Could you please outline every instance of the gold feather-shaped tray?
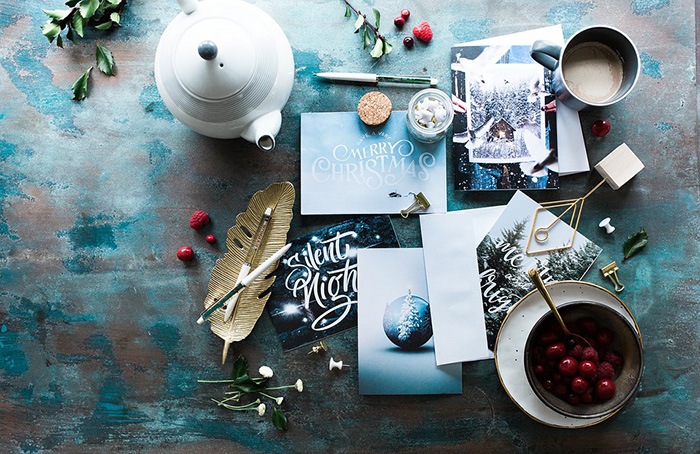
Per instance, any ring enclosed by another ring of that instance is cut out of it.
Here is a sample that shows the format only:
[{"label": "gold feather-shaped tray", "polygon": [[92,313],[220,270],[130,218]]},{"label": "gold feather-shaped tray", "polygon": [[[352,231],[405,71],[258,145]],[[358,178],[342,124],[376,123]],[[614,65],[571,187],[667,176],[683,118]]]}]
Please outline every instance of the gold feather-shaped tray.
[{"label": "gold feather-shaped tray", "polygon": [[[234,287],[239,273],[246,260],[256,230],[267,208],[272,208],[272,215],[261,244],[251,264],[251,270],[255,268],[286,244],[286,240],[293,214],[292,210],[295,199],[295,190],[290,182],[279,182],[271,185],[267,188],[254,194],[246,210],[237,215],[235,225],[228,230],[226,242],[227,250],[223,258],[217,261],[212,271],[204,306],[208,308]],[[269,292],[260,297],[273,283],[276,277],[263,275],[253,281],[241,292],[229,322],[224,322],[225,308],[217,309],[209,318],[212,332],[225,341],[222,356],[222,364],[225,362],[231,343],[245,339],[251,332],[260,316],[270,296]],[[270,269],[269,274],[274,270]]]}]

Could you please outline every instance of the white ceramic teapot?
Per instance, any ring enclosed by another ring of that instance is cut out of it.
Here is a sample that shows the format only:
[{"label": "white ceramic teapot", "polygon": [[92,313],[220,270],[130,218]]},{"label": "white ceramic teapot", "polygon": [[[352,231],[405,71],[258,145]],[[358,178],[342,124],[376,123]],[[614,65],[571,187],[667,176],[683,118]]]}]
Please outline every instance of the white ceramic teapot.
[{"label": "white ceramic teapot", "polygon": [[241,137],[256,144],[264,151],[275,147],[275,137],[281,126],[281,110],[288,100],[294,80],[294,62],[291,47],[283,31],[270,16],[257,7],[239,0],[178,0],[182,11],[168,26],[160,39],[155,58],[155,78],[159,92],[169,110],[176,118],[195,131],[206,136],[225,139]]}]

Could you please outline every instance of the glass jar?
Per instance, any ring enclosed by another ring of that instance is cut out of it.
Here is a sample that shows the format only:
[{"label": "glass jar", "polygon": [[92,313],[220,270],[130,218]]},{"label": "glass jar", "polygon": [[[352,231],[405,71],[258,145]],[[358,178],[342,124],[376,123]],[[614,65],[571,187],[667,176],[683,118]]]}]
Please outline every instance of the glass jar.
[{"label": "glass jar", "polygon": [[407,122],[408,128],[413,137],[420,141],[429,143],[438,141],[445,137],[447,130],[452,123],[454,113],[451,99],[447,94],[440,90],[432,88],[428,88],[420,91],[413,96],[408,105],[407,118]]}]

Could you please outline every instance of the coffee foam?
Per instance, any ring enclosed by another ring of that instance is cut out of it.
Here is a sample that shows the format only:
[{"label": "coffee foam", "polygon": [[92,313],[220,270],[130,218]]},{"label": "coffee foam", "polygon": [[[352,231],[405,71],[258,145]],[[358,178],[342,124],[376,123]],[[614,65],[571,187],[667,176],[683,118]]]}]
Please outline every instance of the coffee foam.
[{"label": "coffee foam", "polygon": [[587,42],[575,45],[565,53],[562,65],[562,71],[564,79],[571,92],[585,102],[602,103],[607,101],[618,93],[621,86],[624,73],[623,64],[618,54],[611,48],[601,43],[595,42]]}]

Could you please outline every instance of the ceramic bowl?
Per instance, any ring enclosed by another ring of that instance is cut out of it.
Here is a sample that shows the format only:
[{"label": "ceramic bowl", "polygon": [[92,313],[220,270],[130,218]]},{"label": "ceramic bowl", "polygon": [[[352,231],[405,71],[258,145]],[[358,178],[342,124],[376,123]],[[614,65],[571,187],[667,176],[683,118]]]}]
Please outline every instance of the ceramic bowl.
[{"label": "ceramic bowl", "polygon": [[609,328],[614,334],[613,343],[607,348],[620,353],[624,361],[618,374],[613,378],[616,388],[614,396],[607,401],[573,405],[546,389],[534,372],[533,356],[537,338],[541,330],[556,325],[556,319],[551,311],[542,316],[530,332],[525,345],[525,369],[528,382],[540,400],[555,411],[564,415],[577,418],[595,418],[609,415],[618,411],[631,399],[640,382],[643,368],[643,350],[640,337],[632,325],[616,311],[604,305],[588,301],[577,301],[557,306],[560,314],[570,329],[574,327],[576,321],[584,317],[592,317],[600,328]]}]

